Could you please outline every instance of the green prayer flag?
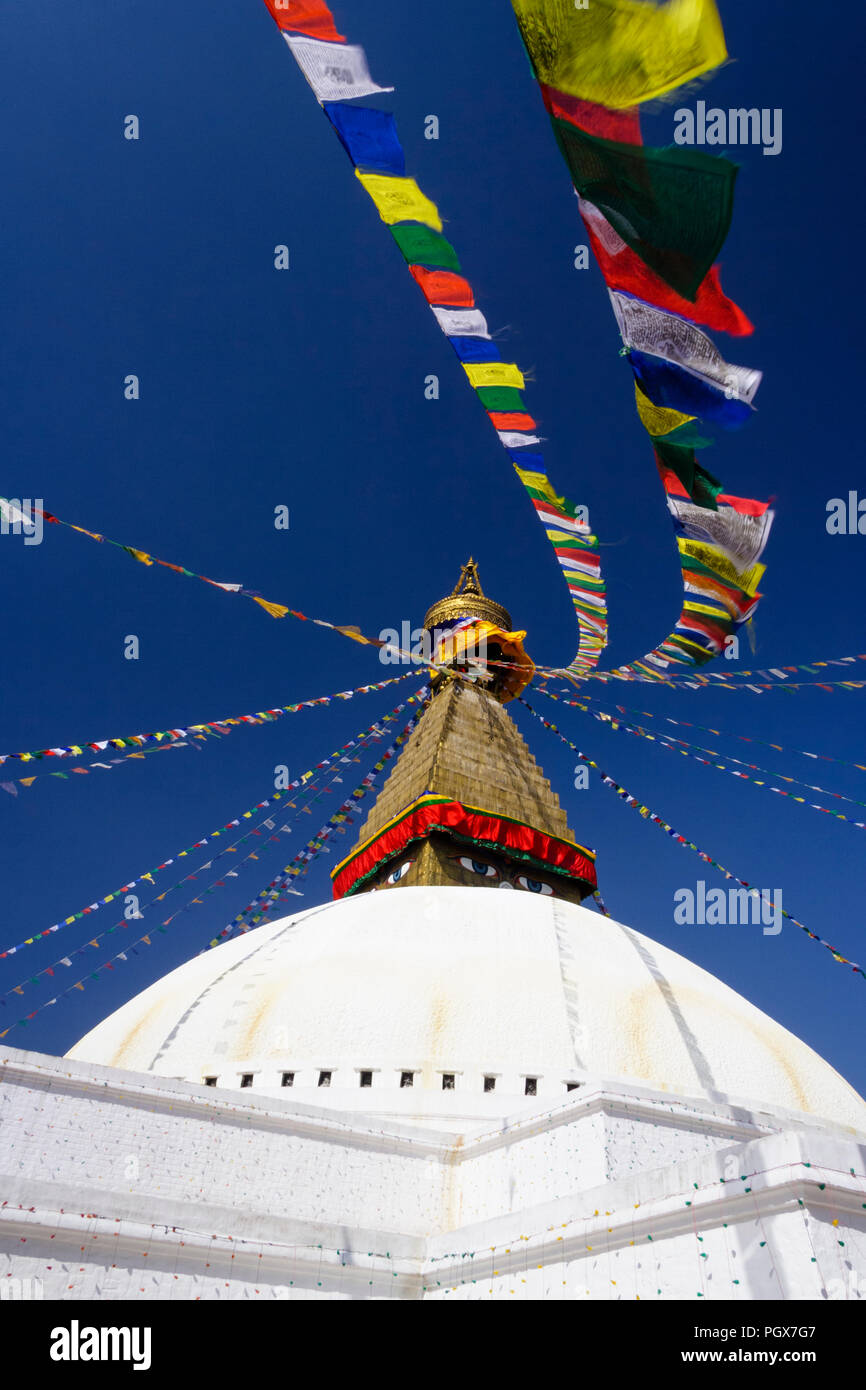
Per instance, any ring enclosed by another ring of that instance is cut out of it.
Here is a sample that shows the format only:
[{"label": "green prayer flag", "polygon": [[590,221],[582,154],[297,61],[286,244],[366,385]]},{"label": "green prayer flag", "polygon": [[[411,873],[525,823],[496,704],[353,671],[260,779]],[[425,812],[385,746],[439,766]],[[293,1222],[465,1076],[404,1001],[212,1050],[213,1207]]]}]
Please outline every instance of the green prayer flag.
[{"label": "green prayer flag", "polygon": [[690,449],[701,449],[713,446],[714,440],[701,432],[703,428],[703,422],[698,420],[690,420],[665,434],[653,437],[653,444],[662,443],[668,445]]},{"label": "green prayer flag", "polygon": [[449,241],[443,235],[420,223],[405,222],[392,225],[390,229],[399,248],[408,263],[459,271],[460,265],[456,251]]},{"label": "green prayer flag", "polygon": [[578,192],[600,210],[617,233],[654,272],[682,296],[692,301],[724,242],[730,224],[737,165],[723,157],[711,156],[691,147],[673,146],[658,148],[618,143],[594,137],[562,119],[551,117],[554,132]]},{"label": "green prayer flag", "polygon": [[657,457],[662,465],[672,470],[685,488],[693,502],[697,505],[712,510],[718,510],[716,498],[722,489],[722,483],[698,463],[692,449],[666,443],[661,439],[655,439],[654,444]]},{"label": "green prayer flag", "polygon": [[525,406],[517,387],[490,386],[476,388],[478,396],[484,408],[489,411],[500,411],[504,412],[525,411]]}]

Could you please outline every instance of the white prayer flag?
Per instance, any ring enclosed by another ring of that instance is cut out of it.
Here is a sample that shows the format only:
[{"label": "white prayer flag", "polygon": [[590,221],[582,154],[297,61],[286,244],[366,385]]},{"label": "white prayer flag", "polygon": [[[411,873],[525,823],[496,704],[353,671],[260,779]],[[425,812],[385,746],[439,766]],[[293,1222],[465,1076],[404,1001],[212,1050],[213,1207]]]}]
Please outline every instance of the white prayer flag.
[{"label": "white prayer flag", "polygon": [[721,548],[738,568],[746,568],[757,561],[765,548],[775,514],[770,509],[756,517],[737,511],[731,507],[722,507],[716,511],[695,505],[689,501],[668,495],[668,508],[683,526],[686,537],[715,545]]},{"label": "white prayer flag", "polygon": [[438,323],[443,332],[448,336],[476,336],[484,338],[490,338],[486,319],[480,311],[475,309],[444,309],[431,306]]},{"label": "white prayer flag", "polygon": [[708,384],[725,392],[728,398],[751,404],[762,377],[761,371],[728,364],[709,337],[688,321],[619,291],[610,290],[609,294],[624,345],[675,362]]},{"label": "white prayer flag", "polygon": [[370,75],[364,50],[359,46],[332,43],[283,33],[284,37],[305,77],[319,102],[349,99],[382,92],[393,91],[394,87],[383,87],[373,81]]},{"label": "white prayer flag", "polygon": [[526,446],[537,444],[542,442],[541,437],[531,434],[513,431],[507,431],[501,430],[496,432],[505,449],[521,448]]}]

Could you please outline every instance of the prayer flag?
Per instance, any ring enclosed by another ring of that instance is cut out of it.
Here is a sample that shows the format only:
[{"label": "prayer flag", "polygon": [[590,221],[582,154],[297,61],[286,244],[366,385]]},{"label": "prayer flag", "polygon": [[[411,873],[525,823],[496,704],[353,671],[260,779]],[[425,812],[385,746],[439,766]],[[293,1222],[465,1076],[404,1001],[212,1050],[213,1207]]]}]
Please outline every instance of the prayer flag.
[{"label": "prayer flag", "polygon": [[398,223],[390,227],[392,235],[407,263],[441,269],[460,270],[460,263],[455,249],[443,235],[420,223]]},{"label": "prayer flag", "polygon": [[498,362],[486,363],[468,363],[463,365],[472,387],[495,386],[508,386],[521,389],[526,385],[523,375],[514,363]]},{"label": "prayer flag", "polygon": [[254,601],[258,604],[274,618],[284,618],[289,611],[288,608],[281,605],[270,602],[260,597],[255,597]]},{"label": "prayer flag", "polygon": [[320,102],[349,99],[386,91],[392,91],[394,87],[383,87],[373,81],[370,75],[364,51],[361,47],[344,44],[338,46],[311,38],[291,36],[284,32],[284,36],[303,74]]},{"label": "prayer flag", "polygon": [[736,336],[753,333],[753,325],[739,307],[722,292],[718,265],[712,265],[698,288],[694,301],[677,294],[661,277],[653,272],[617,233],[598,208],[583,198],[579,198],[579,209],[602,274],[609,288],[623,291],[709,328]]},{"label": "prayer flag", "polygon": [[344,42],[344,36],[336,31],[333,15],[323,0],[263,0],[280,29],[297,31],[318,39]]},{"label": "prayer flag", "polygon": [[727,429],[738,428],[750,417],[751,407],[744,401],[727,397],[726,392],[710,384],[673,362],[638,350],[631,350],[627,354],[637,381],[642,391],[654,404],[715,422]]},{"label": "prayer flag", "polygon": [[446,270],[427,269],[420,265],[409,265],[410,272],[420,287],[429,303],[438,305],[468,307],[474,307],[474,295],[471,285],[461,276]]},{"label": "prayer flag", "polygon": [[729,397],[751,404],[762,377],[762,372],[727,363],[710,338],[697,327],[678,315],[673,314],[619,291],[608,292],[624,345],[675,362],[708,384],[720,388]]},{"label": "prayer flag", "polygon": [[585,7],[577,8],[573,0],[512,0],[521,33],[539,80],[571,95],[615,109],[634,105],[658,97],[723,64],[727,56],[723,30],[714,0],[670,0],[664,4],[646,3],[642,0],[593,0]]},{"label": "prayer flag", "polygon": [[395,117],[389,112],[367,107],[345,105],[341,102],[323,102],[323,108],[354,165],[369,171],[398,176],[405,176],[405,156],[397,134]]},{"label": "prayer flag", "polygon": [[442,223],[436,206],[425,196],[413,178],[401,178],[377,174],[367,174],[356,169],[356,175],[373,201],[383,221],[389,224],[410,220],[424,224],[438,232],[442,232]]},{"label": "prayer flag", "polygon": [[598,208],[623,241],[658,275],[681,295],[693,302],[724,241],[730,224],[737,166],[724,157],[711,156],[688,146],[672,146],[655,149],[596,138],[560,119],[552,118],[553,129],[579,194]]},{"label": "prayer flag", "polygon": [[433,306],[432,310],[442,331],[448,336],[490,338],[485,316],[476,309],[446,309]]}]

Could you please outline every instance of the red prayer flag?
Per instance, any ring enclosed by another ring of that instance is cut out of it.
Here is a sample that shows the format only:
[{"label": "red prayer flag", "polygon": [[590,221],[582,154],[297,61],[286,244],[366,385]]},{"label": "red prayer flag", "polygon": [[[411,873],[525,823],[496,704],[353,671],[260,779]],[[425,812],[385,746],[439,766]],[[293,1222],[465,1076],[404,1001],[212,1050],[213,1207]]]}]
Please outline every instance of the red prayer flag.
[{"label": "red prayer flag", "polygon": [[616,110],[566,94],[539,82],[545,106],[551,115],[567,121],[592,136],[617,142],[642,145],[638,108],[627,108]]},{"label": "red prayer flag", "polygon": [[497,430],[508,430],[521,431],[534,429],[537,423],[528,413],[514,412],[504,412],[488,411],[489,418]]},{"label": "red prayer flag", "polygon": [[332,13],[323,0],[263,0],[280,29],[298,32],[317,39],[345,42],[345,37],[337,32]]},{"label": "red prayer flag", "polygon": [[729,506],[741,514],[753,516],[761,516],[769,509],[769,502],[761,502],[756,499],[741,498],[733,495],[719,493],[716,498],[717,503]]},{"label": "red prayer flag", "polygon": [[475,302],[472,287],[462,276],[449,271],[428,269],[420,265],[409,265],[410,272],[422,290],[428,302],[437,305],[460,307],[474,307]]},{"label": "red prayer flag", "polygon": [[753,333],[753,325],[737,304],[725,295],[721,287],[718,265],[713,265],[699,286],[694,302],[682,297],[648,267],[632,249],[624,244],[617,254],[609,253],[594,233],[590,224],[583,219],[595,255],[608,288],[626,292],[661,309],[680,315],[692,322],[737,336]]}]

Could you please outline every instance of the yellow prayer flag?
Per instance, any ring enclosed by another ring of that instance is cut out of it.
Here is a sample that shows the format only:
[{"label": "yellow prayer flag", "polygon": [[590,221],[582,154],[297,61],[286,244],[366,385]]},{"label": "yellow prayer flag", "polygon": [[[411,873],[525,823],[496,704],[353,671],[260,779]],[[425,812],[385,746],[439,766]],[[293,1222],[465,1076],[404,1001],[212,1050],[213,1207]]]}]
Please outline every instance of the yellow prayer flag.
[{"label": "yellow prayer flag", "polygon": [[515,387],[521,390],[525,385],[524,376],[514,363],[487,362],[485,363],[463,363],[464,369],[472,386],[476,388],[493,386],[502,387]]},{"label": "yellow prayer flag", "polygon": [[706,656],[706,648],[700,644],[684,637],[681,633],[676,633],[676,645],[681,648],[687,648],[697,655]]},{"label": "yellow prayer flag", "polygon": [[273,603],[259,597],[255,597],[254,601],[262,607],[274,618],[284,618],[289,611],[288,607]]},{"label": "yellow prayer flag", "polygon": [[703,563],[721,578],[732,581],[746,592],[750,597],[754,597],[766,569],[763,564],[755,564],[743,570],[737,568],[728,556],[715,545],[685,538],[678,537],[677,542],[680,552]]},{"label": "yellow prayer flag", "polygon": [[439,232],[443,231],[443,225],[435,204],[426,197],[412,178],[363,173],[356,169],[356,175],[373,201],[383,221],[389,224],[405,221],[419,222]]},{"label": "yellow prayer flag", "polygon": [[365,636],[356,625],[333,625],[335,630],[357,642],[367,645],[371,644],[370,640]]},{"label": "yellow prayer flag", "polygon": [[131,555],[133,555],[136,560],[148,566],[152,566],[154,562],[150,555],[140,550],[130,547],[127,549]]},{"label": "yellow prayer flag", "polygon": [[[564,542],[573,542],[575,538],[573,533],[552,529],[546,529],[545,533],[553,546],[560,545]],[[581,540],[588,543],[593,544],[597,541],[597,537],[589,532],[587,528],[587,532],[581,536]]]},{"label": "yellow prayer flag", "polygon": [[725,62],[727,56],[724,35],[715,0],[669,0],[661,5],[643,0],[594,0],[585,8],[576,8],[573,0],[512,0],[522,35],[540,81],[570,95],[617,109],[643,103],[681,86]]},{"label": "yellow prayer flag", "polygon": [[539,472],[521,469],[518,465],[514,464],[515,470],[524,486],[528,488],[532,487],[538,490],[554,505],[562,510],[566,504],[566,499],[556,494],[547,476]]},{"label": "yellow prayer flag", "polygon": [[644,394],[635,382],[635,397],[637,410],[642,423],[649,434],[654,437],[666,434],[678,427],[697,418],[670,408],[657,406]]},{"label": "yellow prayer flag", "polygon": [[689,600],[686,600],[683,605],[684,611],[694,612],[717,618],[721,616],[717,607],[712,606]]}]

